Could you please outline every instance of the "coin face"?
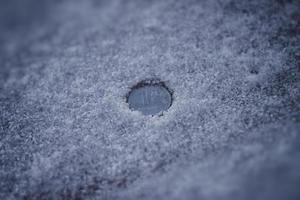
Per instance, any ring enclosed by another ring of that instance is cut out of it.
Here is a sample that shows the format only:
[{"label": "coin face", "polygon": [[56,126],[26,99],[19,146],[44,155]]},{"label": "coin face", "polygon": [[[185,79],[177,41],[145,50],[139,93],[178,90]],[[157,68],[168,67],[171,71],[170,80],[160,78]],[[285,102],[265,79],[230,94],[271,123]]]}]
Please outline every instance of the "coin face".
[{"label": "coin face", "polygon": [[136,110],[141,112],[145,115],[154,115],[166,110],[171,106],[172,102],[172,96],[169,90],[162,84],[158,84],[148,83],[149,84],[144,84],[140,86],[133,88],[129,94],[127,99],[129,106],[130,110]]}]

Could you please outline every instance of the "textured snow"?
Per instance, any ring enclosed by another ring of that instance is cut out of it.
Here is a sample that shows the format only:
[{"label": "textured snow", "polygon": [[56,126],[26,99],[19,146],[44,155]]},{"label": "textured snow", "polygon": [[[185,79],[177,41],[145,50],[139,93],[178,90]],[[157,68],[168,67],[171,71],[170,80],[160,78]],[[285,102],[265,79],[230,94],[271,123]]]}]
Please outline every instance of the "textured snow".
[{"label": "textured snow", "polygon": [[[0,2],[0,199],[196,199],[300,199],[300,169],[300,2],[296,0],[285,1],[277,0],[216,0],[204,1],[200,0],[128,1],[115,0],[107,1],[75,0],[37,1],[31,0],[21,1],[13,0]],[[144,79],[160,79],[173,91],[173,105],[161,116],[145,116],[138,112],[130,110],[125,97],[133,86]]]}]

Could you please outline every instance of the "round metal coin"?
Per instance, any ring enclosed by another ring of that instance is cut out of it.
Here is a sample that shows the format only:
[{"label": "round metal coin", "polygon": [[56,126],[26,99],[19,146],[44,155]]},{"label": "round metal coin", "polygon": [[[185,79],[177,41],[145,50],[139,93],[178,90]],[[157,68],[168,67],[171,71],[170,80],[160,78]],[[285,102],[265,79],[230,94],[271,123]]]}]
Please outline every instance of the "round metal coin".
[{"label": "round metal coin", "polygon": [[155,83],[150,83],[148,84],[143,84],[140,86],[133,88],[129,94],[127,99],[129,106],[130,109],[139,111],[143,113],[145,115],[154,115],[166,110],[171,106],[172,102],[172,96],[170,92],[163,84]]}]

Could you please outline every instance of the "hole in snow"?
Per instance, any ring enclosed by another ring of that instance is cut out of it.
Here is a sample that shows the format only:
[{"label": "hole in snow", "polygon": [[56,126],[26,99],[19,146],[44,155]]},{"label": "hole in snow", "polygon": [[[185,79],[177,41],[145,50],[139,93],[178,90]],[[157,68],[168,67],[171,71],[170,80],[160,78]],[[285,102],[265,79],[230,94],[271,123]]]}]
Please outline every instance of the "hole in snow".
[{"label": "hole in snow", "polygon": [[146,80],[148,81],[143,81],[139,83],[131,89],[131,90],[127,96],[127,103],[129,104],[129,108],[132,110],[136,110],[141,112],[145,115],[153,115],[161,113],[163,111],[167,110],[172,104],[172,92],[167,88],[163,82],[152,80]]}]

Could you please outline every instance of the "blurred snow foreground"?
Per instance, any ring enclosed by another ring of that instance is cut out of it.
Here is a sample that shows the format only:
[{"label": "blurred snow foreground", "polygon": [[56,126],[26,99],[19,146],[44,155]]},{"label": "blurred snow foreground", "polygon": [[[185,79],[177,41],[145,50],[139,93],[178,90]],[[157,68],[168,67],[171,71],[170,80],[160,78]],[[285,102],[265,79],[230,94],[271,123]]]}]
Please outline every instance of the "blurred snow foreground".
[{"label": "blurred snow foreground", "polygon": [[[277,0],[218,0],[110,1],[73,1],[69,0],[41,1],[28,0],[21,1],[13,0],[0,2],[0,199],[123,199],[229,199],[300,199],[300,41],[300,2],[296,0],[285,1]],[[137,111],[130,110],[126,101],[126,96],[132,86],[145,79],[160,79],[173,91],[173,105],[160,116],[146,116]]]}]

